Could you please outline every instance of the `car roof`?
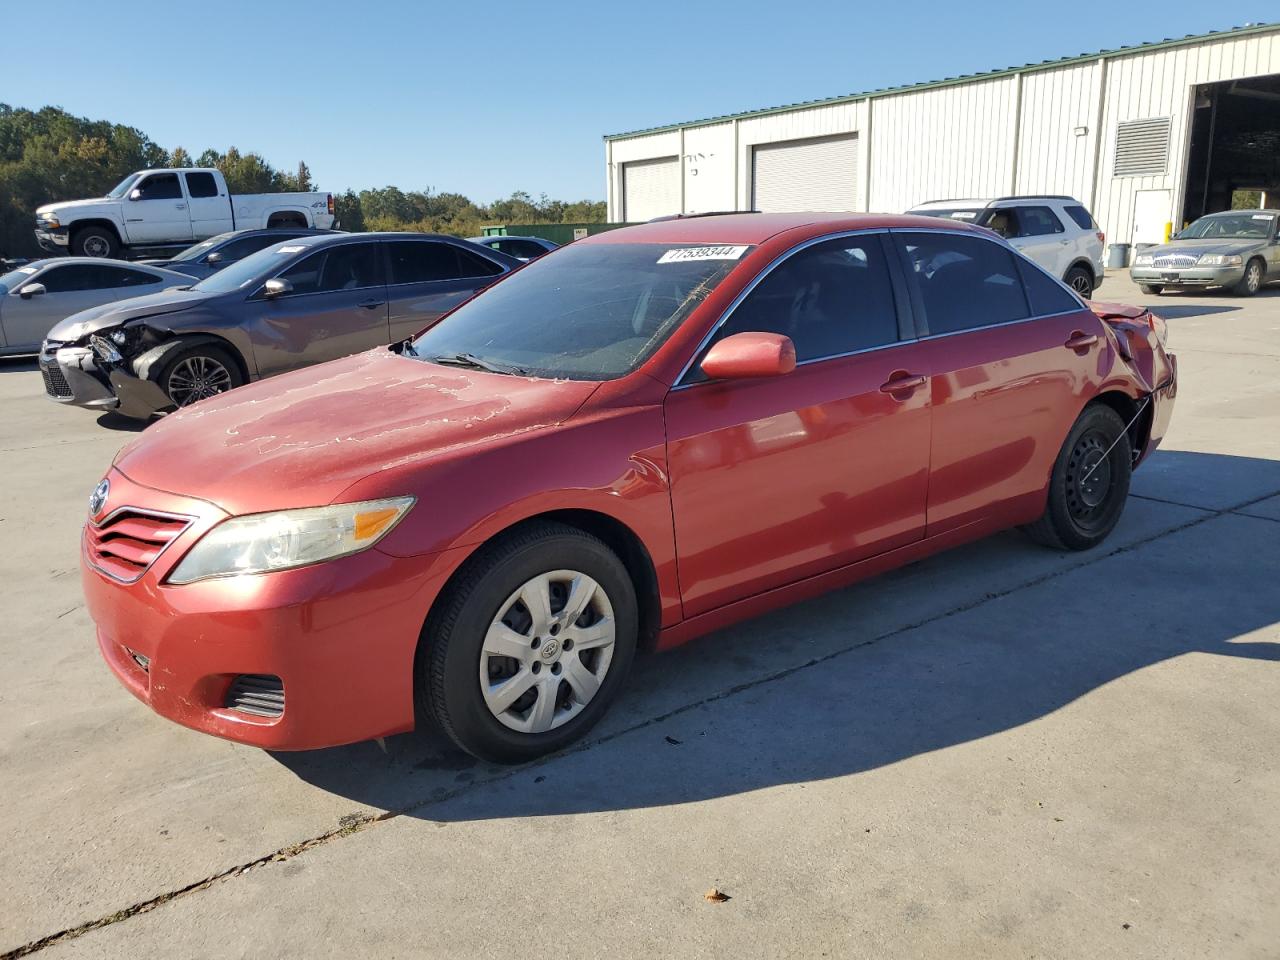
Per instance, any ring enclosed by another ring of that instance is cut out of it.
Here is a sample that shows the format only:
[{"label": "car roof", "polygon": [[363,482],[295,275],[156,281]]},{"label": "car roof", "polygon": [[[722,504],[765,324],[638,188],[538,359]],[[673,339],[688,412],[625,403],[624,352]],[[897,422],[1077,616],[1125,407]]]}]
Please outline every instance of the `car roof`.
[{"label": "car roof", "polygon": [[804,237],[859,230],[894,228],[944,229],[959,232],[987,232],[963,223],[907,214],[803,213],[739,213],[665,219],[596,234],[575,242],[574,247],[581,244],[636,243],[683,243],[758,244],[786,231],[798,231]]},{"label": "car roof", "polygon": [[970,207],[983,208],[994,205],[1042,205],[1050,203],[1058,203],[1066,205],[1085,206],[1080,201],[1068,195],[1031,194],[1029,195],[1014,195],[990,198],[964,198],[933,200],[919,204],[911,208],[912,210],[943,209]]},{"label": "car roof", "polygon": [[504,234],[500,235],[495,235],[466,238],[470,242],[483,244],[503,240],[523,240],[532,241],[540,243],[554,243],[554,241],[550,241],[545,238],[528,235],[515,235]]},{"label": "car roof", "polygon": [[1252,214],[1263,215],[1280,215],[1280,210],[1272,208],[1250,208],[1246,209],[1235,209],[1205,214],[1204,217],[1211,217],[1243,214],[1248,215]]}]

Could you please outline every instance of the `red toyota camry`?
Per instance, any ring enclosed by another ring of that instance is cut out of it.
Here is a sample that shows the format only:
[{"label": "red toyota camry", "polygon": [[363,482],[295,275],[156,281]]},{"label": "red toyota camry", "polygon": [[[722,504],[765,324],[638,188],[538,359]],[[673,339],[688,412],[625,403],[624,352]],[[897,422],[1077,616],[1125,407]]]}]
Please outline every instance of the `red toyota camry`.
[{"label": "red toyota camry", "polygon": [[431,717],[463,748],[492,761],[518,762],[561,747],[588,731],[619,693],[637,648],[669,648],[702,633],[1015,525],[1054,549],[1088,550],[1109,535],[1123,511],[1132,470],[1159,443],[1169,421],[1177,381],[1162,322],[1142,309],[1090,305],[987,230],[905,216],[747,214],[680,218],[602,234],[552,252],[478,295],[411,341],[255,383],[168,416],[124,449],[92,497],[82,548],[83,581],[103,657],[127,688],[161,715],[200,731],[271,749],[317,748],[402,732]]}]

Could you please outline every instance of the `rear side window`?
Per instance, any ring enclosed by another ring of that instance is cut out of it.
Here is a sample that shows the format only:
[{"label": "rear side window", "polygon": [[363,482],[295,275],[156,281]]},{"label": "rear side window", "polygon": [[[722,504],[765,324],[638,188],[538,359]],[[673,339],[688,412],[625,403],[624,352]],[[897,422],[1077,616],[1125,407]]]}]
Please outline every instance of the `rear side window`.
[{"label": "rear side window", "polygon": [[492,261],[466,250],[454,247],[459,259],[460,277],[465,278],[478,278],[496,276],[502,272],[502,268]]},{"label": "rear side window", "polygon": [[137,189],[141,190],[141,200],[156,200],[179,199],[183,197],[177,174],[173,173],[153,174],[145,178]]},{"label": "rear side window", "polygon": [[1028,303],[1012,252],[997,242],[960,234],[924,234],[902,233],[897,236],[907,259],[909,281],[915,286],[929,335],[958,332],[1027,318],[1030,314]]},{"label": "rear side window", "polygon": [[189,195],[193,198],[203,198],[216,197],[218,193],[216,181],[212,174],[204,172],[185,173],[186,182]]},{"label": "rear side window", "polygon": [[142,286],[161,283],[163,278],[137,270],[116,268],[108,268],[117,275],[115,282],[109,285],[116,287],[127,287]]},{"label": "rear side window", "polygon": [[391,284],[400,284],[454,280],[460,277],[458,260],[454,247],[448,244],[429,241],[396,241],[387,243],[391,267]]},{"label": "rear side window", "polygon": [[1071,293],[1032,263],[1020,257],[1016,264],[1024,284],[1032,315],[1043,316],[1075,311],[1081,309],[1081,305]]},{"label": "rear side window", "polygon": [[1089,212],[1082,206],[1076,205],[1064,206],[1064,211],[1081,229],[1088,230],[1096,230],[1096,224]]},{"label": "rear side window", "polygon": [[[894,343],[899,339],[897,316],[883,243],[878,234],[828,240],[800,251],[772,270],[739,305],[717,333],[716,341],[741,332],[767,332],[785,335],[793,341],[798,361],[821,359]],[[690,370],[689,380],[699,380],[696,366]]]},{"label": "rear side window", "polygon": [[532,241],[524,240],[502,240],[493,245],[501,252],[522,259],[533,259],[548,251]]}]

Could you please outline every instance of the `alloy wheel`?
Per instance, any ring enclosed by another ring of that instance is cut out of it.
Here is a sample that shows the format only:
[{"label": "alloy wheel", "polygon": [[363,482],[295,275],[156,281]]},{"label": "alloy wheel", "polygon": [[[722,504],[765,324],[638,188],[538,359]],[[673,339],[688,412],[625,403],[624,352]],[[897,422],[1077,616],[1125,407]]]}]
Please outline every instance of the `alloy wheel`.
[{"label": "alloy wheel", "polygon": [[1077,273],[1071,278],[1070,285],[1073,290],[1082,296],[1087,297],[1091,296],[1092,292],[1092,283],[1090,278],[1081,273]]},{"label": "alloy wheel", "polygon": [[1261,267],[1256,261],[1252,261],[1247,269],[1246,278],[1246,285],[1249,292],[1252,293],[1257,292],[1261,285]]},{"label": "alloy wheel", "polygon": [[508,597],[491,622],[482,645],[479,666],[479,681],[485,704],[494,717],[506,727],[524,733],[541,733],[557,728],[577,716],[595,696],[604,681],[613,658],[616,628],[612,604],[600,583],[585,574],[574,570],[557,570],[534,576]]},{"label": "alloy wheel", "polygon": [[231,390],[232,380],[230,372],[222,363],[210,357],[197,355],[182,359],[169,374],[167,391],[170,398],[179,408],[195,402]]}]

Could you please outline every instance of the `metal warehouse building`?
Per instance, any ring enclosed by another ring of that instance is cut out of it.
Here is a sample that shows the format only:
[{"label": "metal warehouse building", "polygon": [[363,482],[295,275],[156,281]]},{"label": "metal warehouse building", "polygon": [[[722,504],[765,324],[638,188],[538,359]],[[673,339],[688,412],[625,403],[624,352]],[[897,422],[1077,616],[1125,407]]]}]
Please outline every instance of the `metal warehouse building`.
[{"label": "metal warehouse building", "polygon": [[1231,207],[1233,191],[1260,190],[1280,205],[1280,25],[1267,23],[926,83],[758,110],[605,137],[609,220],[641,221],[666,214],[755,209],[765,211],[831,210],[899,212],[926,200],[1036,193],[1070,194],[1086,202],[1111,242],[1162,242],[1168,224],[1178,225],[1206,213]]}]

